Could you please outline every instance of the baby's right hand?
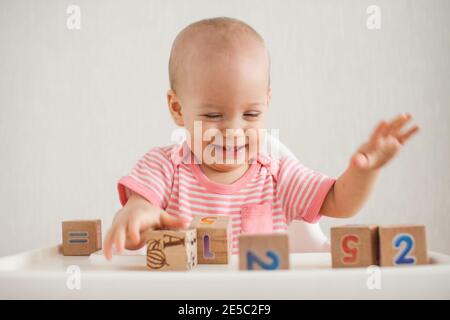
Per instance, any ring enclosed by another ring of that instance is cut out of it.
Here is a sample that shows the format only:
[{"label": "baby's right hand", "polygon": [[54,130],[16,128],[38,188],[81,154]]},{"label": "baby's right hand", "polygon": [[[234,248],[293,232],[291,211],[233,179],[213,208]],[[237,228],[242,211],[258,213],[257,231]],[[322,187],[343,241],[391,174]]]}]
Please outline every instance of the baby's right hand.
[{"label": "baby's right hand", "polygon": [[114,244],[116,254],[119,253],[125,248],[131,250],[136,250],[142,248],[145,244],[146,240],[144,235],[147,230],[158,229],[179,229],[184,227],[184,222],[180,219],[172,216],[158,207],[153,205],[138,194],[132,193],[129,198],[125,206],[119,210],[114,218],[112,225],[105,239],[103,248],[106,259],[111,261],[112,257],[112,249]]}]

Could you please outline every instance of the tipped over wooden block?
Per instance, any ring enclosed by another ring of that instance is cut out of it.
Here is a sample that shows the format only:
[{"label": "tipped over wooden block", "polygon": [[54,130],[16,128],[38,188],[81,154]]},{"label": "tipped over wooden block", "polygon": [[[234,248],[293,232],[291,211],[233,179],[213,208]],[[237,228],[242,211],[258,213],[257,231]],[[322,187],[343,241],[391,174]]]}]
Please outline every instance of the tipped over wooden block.
[{"label": "tipped over wooden block", "polygon": [[273,234],[243,234],[239,236],[239,270],[274,270],[289,269],[289,253],[288,234],[275,233]]},{"label": "tipped over wooden block", "polygon": [[145,237],[147,242],[147,266],[150,270],[157,271],[181,271],[193,269],[197,264],[197,238],[195,229],[189,229],[187,230],[153,230],[145,233]]},{"label": "tipped over wooden block", "polygon": [[90,254],[102,249],[101,220],[82,220],[78,221],[62,221],[62,236],[63,240],[62,251],[63,255],[68,256],[89,256]]},{"label": "tipped over wooden block", "polygon": [[231,251],[231,218],[228,216],[195,216],[191,223],[190,228],[195,228],[197,231],[198,246],[197,247],[197,258],[199,264],[226,264],[229,262]]},{"label": "tipped over wooden block", "polygon": [[425,227],[421,225],[399,225],[395,226],[380,226],[379,230],[380,246],[380,266],[402,266],[428,264],[427,246],[426,243]]},{"label": "tipped over wooden block", "polygon": [[372,265],[377,265],[378,261],[378,227],[374,225],[348,225],[344,226],[336,227],[331,228],[331,242],[332,268],[349,267],[366,267]]}]

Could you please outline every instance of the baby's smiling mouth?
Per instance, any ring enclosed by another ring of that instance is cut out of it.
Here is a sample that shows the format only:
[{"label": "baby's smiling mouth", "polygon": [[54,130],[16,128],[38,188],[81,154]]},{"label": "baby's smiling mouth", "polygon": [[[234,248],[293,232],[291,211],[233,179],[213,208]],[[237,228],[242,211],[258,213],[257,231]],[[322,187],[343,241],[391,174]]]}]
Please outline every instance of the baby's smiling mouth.
[{"label": "baby's smiling mouth", "polygon": [[221,149],[225,152],[235,152],[235,153],[239,152],[248,147],[248,144],[247,144],[236,146],[232,144],[228,145],[224,145],[212,144],[210,145],[216,149]]}]

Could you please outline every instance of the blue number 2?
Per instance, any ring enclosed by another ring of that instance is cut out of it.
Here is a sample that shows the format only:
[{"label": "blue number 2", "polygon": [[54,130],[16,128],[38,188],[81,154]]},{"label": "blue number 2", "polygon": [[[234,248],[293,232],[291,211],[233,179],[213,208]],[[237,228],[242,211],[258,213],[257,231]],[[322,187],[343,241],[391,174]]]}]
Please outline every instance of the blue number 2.
[{"label": "blue number 2", "polygon": [[[399,251],[394,258],[394,263],[395,265],[404,264],[415,264],[417,259],[413,256],[408,256],[414,247],[414,238],[409,234],[399,234],[394,237],[394,238],[392,243],[394,247],[400,249]],[[400,248],[403,242],[405,245],[402,250]]]},{"label": "blue number 2", "polygon": [[278,254],[270,250],[268,250],[265,255],[271,259],[271,263],[267,263],[261,260],[255,253],[251,251],[247,251],[247,270],[251,270],[255,269],[253,267],[255,263],[265,270],[274,270],[279,268],[280,263],[280,259]]}]

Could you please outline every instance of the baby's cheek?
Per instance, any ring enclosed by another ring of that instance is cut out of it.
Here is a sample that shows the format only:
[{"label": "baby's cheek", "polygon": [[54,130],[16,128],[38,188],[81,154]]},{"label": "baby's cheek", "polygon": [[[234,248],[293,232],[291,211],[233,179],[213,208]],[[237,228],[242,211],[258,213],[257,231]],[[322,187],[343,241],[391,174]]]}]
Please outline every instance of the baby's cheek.
[{"label": "baby's cheek", "polygon": [[257,152],[261,149],[261,145],[262,141],[264,141],[262,133],[255,130],[256,134],[249,134],[248,137],[248,141],[250,149],[255,150],[253,151]]}]

